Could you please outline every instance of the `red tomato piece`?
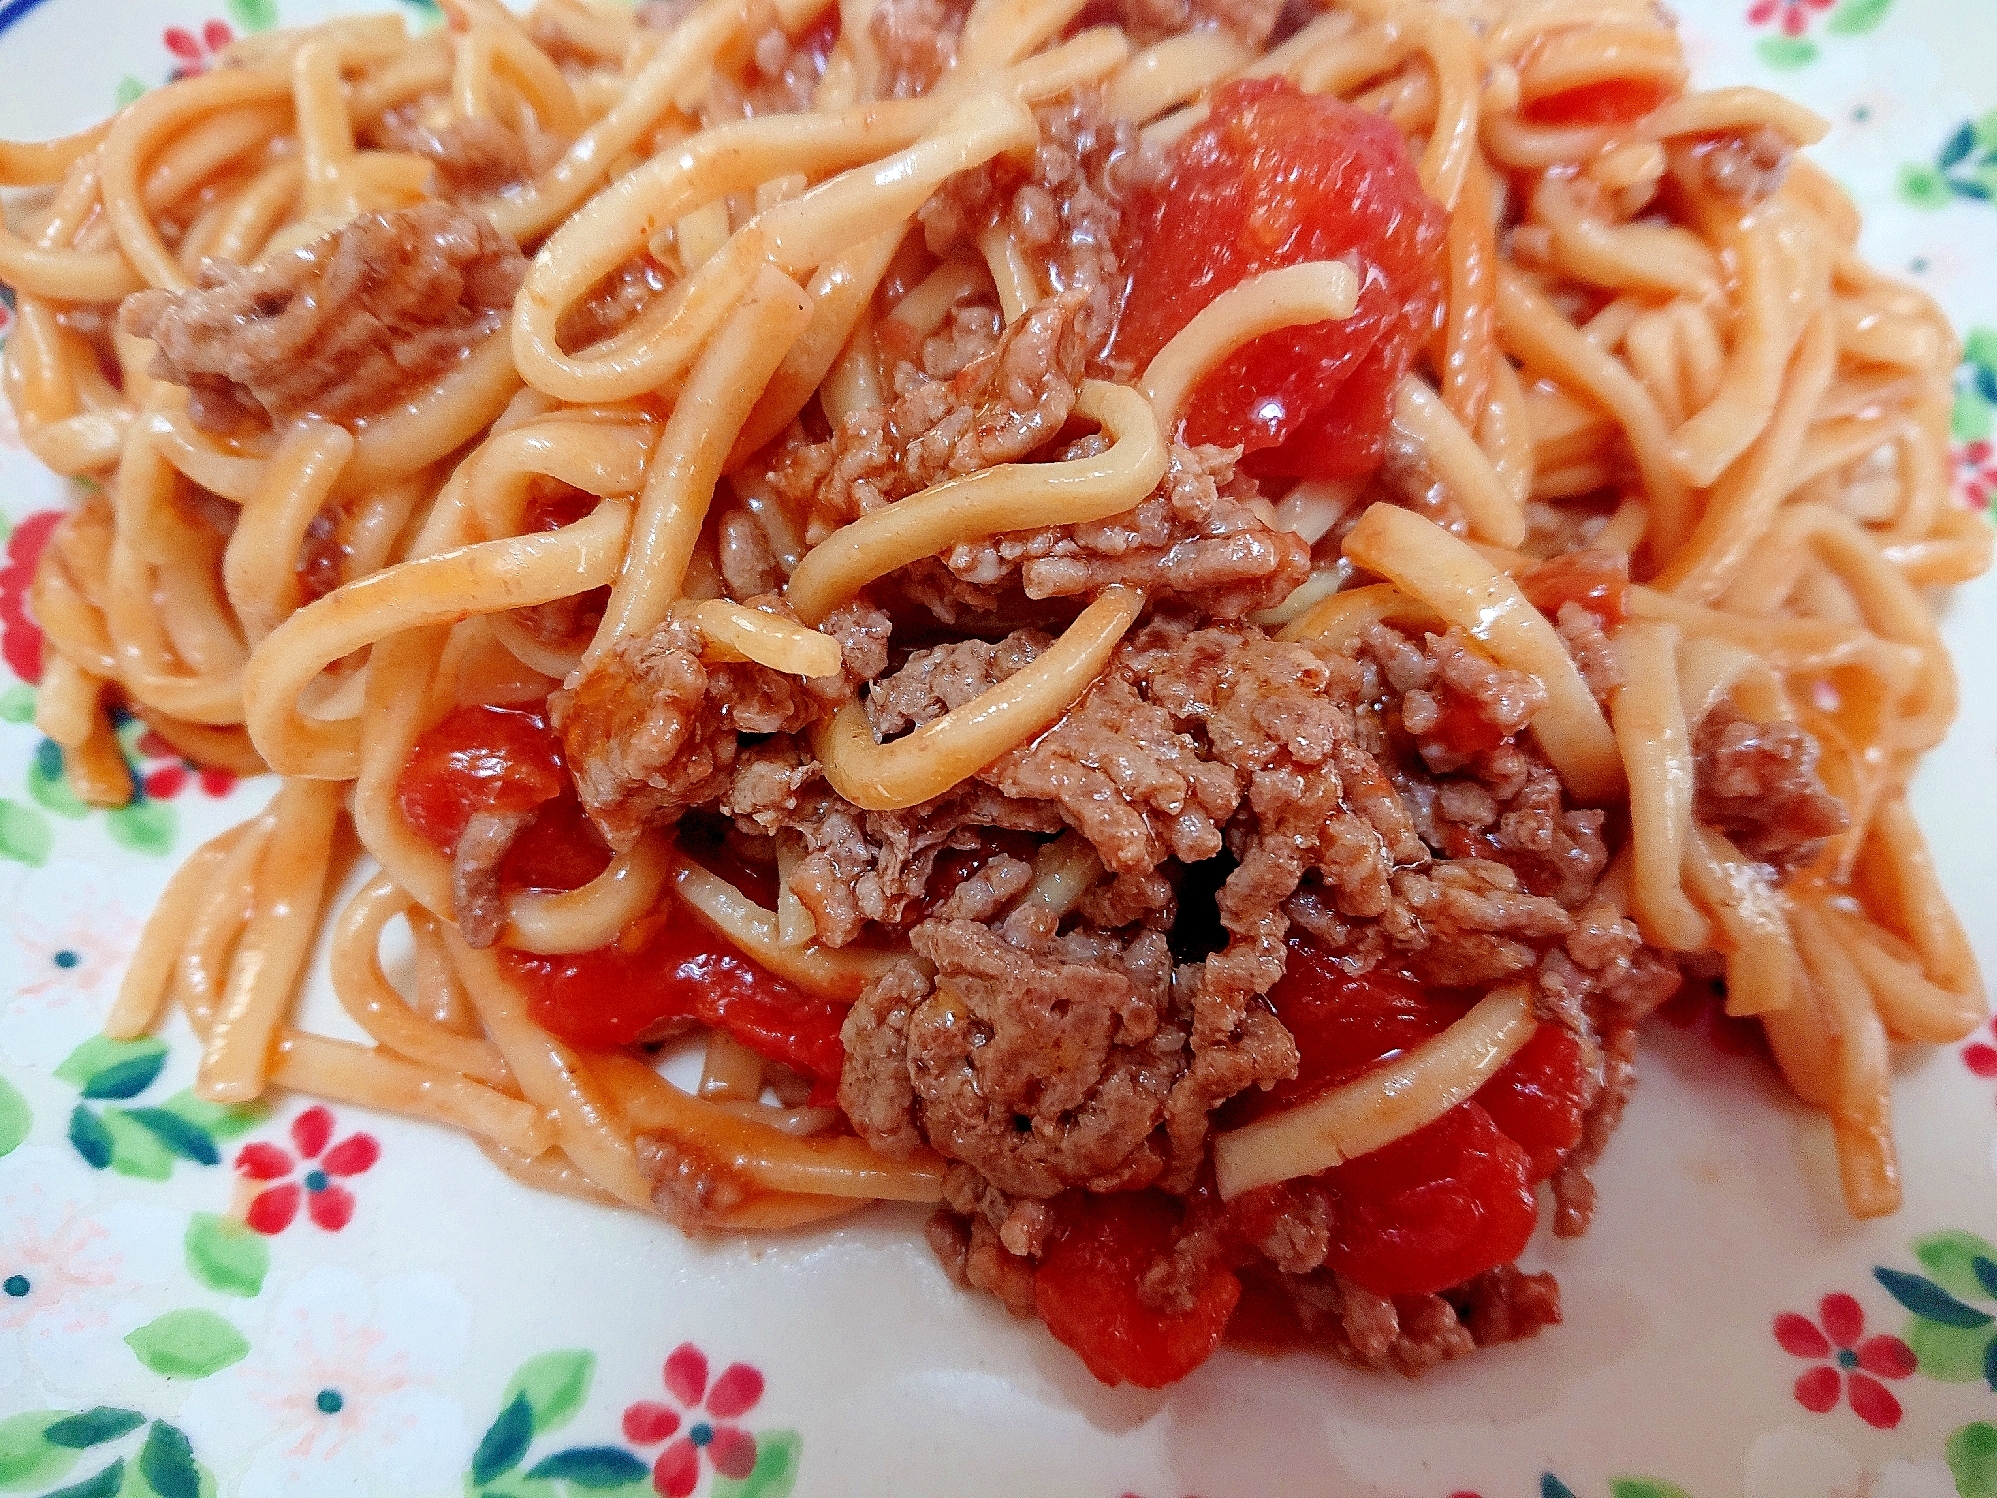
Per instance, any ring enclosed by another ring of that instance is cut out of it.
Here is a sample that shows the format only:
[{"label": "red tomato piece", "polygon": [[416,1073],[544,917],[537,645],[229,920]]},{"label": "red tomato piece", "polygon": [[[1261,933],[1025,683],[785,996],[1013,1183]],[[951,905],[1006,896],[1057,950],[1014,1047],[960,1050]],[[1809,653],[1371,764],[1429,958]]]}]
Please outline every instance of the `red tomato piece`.
[{"label": "red tomato piece", "polygon": [[1202,1284],[1187,1311],[1165,1315],[1142,1302],[1138,1285],[1148,1266],[1169,1249],[1182,1215],[1178,1203],[1158,1191],[1107,1194],[1071,1193],[1056,1201],[1058,1227],[1034,1277],[1035,1306],[1051,1333],[1080,1356],[1093,1375],[1110,1387],[1125,1382],[1148,1388],[1163,1388],[1190,1373],[1218,1347],[1242,1291],[1237,1275],[1216,1267]]},{"label": "red tomato piece", "polygon": [[1478,1102],[1469,1100],[1413,1134],[1319,1175],[1333,1205],[1334,1227],[1327,1264],[1365,1288],[1384,1296],[1438,1292],[1519,1256],[1534,1229],[1537,1210],[1526,1149],[1503,1134]]},{"label": "red tomato piece", "polygon": [[839,1033],[848,1006],[806,992],[761,966],[679,908],[632,931],[619,943],[575,955],[542,955],[508,951],[502,956],[512,975],[528,989],[531,1017],[554,1036],[584,1049],[616,1049],[659,1037],[677,1021],[693,1020],[725,1031],[767,1059],[781,1062],[817,1081],[835,1086],[845,1057]]},{"label": "red tomato piece", "polygon": [[1250,1117],[1293,1106],[1365,1072],[1374,1065],[1438,1035],[1469,1008],[1454,996],[1429,991],[1407,975],[1378,969],[1352,976],[1308,939],[1292,939],[1284,974],[1268,995],[1272,1005],[1298,1046],[1300,1058],[1299,1075],[1265,1092],[1250,1092],[1242,1101]]},{"label": "red tomato piece", "polygon": [[1530,124],[1549,127],[1623,125],[1637,121],[1665,103],[1675,91],[1665,80],[1630,77],[1607,79],[1527,101],[1519,113]]},{"label": "red tomato piece", "polygon": [[542,805],[532,821],[510,845],[499,869],[501,887],[506,890],[564,891],[579,888],[603,872],[610,860],[611,853],[573,793],[566,793]]},{"label": "red tomato piece", "polygon": [[398,782],[398,802],[412,829],[447,855],[452,854],[467,822],[476,812],[515,813],[529,811],[561,795],[568,785],[558,741],[540,711],[478,704],[454,710],[419,738]]},{"label": "red tomato piece", "polygon": [[1446,218],[1423,191],[1401,135],[1387,120],[1327,96],[1305,94],[1279,78],[1231,82],[1214,94],[1209,117],[1179,140],[1167,179],[1132,206],[1131,287],[1114,350],[1140,368],[1208,303],[1252,274],[1309,261],[1352,257],[1362,277],[1357,309],[1349,319],[1278,331],[1253,340],[1202,381],[1189,399],[1185,441],[1244,446],[1252,471],[1274,476],[1333,477],[1364,473],[1379,462],[1393,389],[1430,333],[1441,294],[1438,269]]},{"label": "red tomato piece", "polygon": [[1584,1087],[1581,1047],[1572,1035],[1554,1024],[1542,1024],[1525,1046],[1475,1096],[1500,1130],[1528,1153],[1533,1181],[1550,1177],[1582,1138]]},{"label": "red tomato piece", "polygon": [[1556,619],[1563,604],[1573,602],[1593,613],[1604,630],[1613,630],[1625,620],[1628,583],[1627,560],[1603,550],[1585,550],[1553,557],[1516,578],[1524,597],[1550,620]]}]

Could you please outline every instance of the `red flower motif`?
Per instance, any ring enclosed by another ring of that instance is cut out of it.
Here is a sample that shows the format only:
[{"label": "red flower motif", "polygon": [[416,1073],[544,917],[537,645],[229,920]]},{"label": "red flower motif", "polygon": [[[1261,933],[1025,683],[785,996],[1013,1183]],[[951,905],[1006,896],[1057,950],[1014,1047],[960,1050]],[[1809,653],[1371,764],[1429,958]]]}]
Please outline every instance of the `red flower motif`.
[{"label": "red flower motif", "polygon": [[199,766],[185,759],[164,739],[154,731],[149,730],[138,738],[136,746],[138,754],[148,760],[166,760],[164,764],[137,768],[134,773],[145,796],[152,799],[172,799],[193,784],[198,784],[205,795],[215,799],[225,796],[235,787],[237,777],[229,771]]},{"label": "red flower motif", "polygon": [[37,561],[63,514],[62,510],[46,510],[27,515],[13,530],[0,557],[0,657],[15,676],[31,685],[39,682],[42,671],[42,633],[27,613],[27,600]]},{"label": "red flower motif", "polygon": [[[371,1169],[381,1155],[378,1143],[370,1134],[356,1133],[328,1148],[335,1125],[331,1111],[316,1105],[294,1118],[290,1132],[298,1157],[280,1146],[260,1141],[247,1144],[236,1157],[236,1171],[250,1181],[270,1182],[252,1198],[244,1215],[245,1224],[265,1236],[281,1233],[293,1222],[302,1199],[311,1220],[325,1231],[339,1232],[351,1221],[356,1204],[352,1193],[334,1178],[350,1178]],[[301,1164],[305,1169],[301,1180],[288,1179]]]},{"label": "red flower motif", "polygon": [[1986,1027],[1991,1039],[1976,1038],[1966,1044],[1961,1054],[1964,1062],[1973,1075],[1986,1080],[1997,1077],[1997,1045],[1991,1044],[1992,1040],[1997,1040],[1997,1018],[1993,1018]]},{"label": "red flower motif", "polygon": [[1750,25],[1760,26],[1779,20],[1781,30],[1786,36],[1799,37],[1806,32],[1810,24],[1810,12],[1830,10],[1835,0],[1755,0],[1746,14]]},{"label": "red flower motif", "polygon": [[181,26],[167,27],[162,36],[163,44],[176,61],[170,77],[174,81],[205,73],[235,40],[231,26],[219,19],[211,19],[203,24],[198,33]]},{"label": "red flower motif", "polygon": [[637,1446],[653,1445],[674,1436],[681,1426],[683,1412],[692,1423],[658,1455],[653,1468],[653,1487],[663,1498],[688,1498],[698,1484],[703,1450],[719,1475],[739,1481],[751,1475],[758,1455],[754,1436],[736,1426],[716,1422],[738,1419],[758,1402],[764,1390],[764,1377],[754,1366],[732,1363],[709,1386],[707,1358],[693,1343],[683,1343],[668,1356],[662,1372],[666,1389],[681,1408],[658,1401],[638,1401],[624,1410],[622,1425],[625,1437]]},{"label": "red flower motif", "polygon": [[1976,440],[1957,446],[1954,455],[1958,486],[1965,501],[1974,509],[1987,510],[1991,507],[1993,496],[1997,496],[1997,448],[1990,440]]},{"label": "red flower motif", "polygon": [[1782,1312],[1773,1321],[1773,1335],[1782,1349],[1799,1358],[1829,1360],[1800,1374],[1793,1387],[1797,1402],[1819,1415],[1833,1410],[1845,1396],[1858,1417],[1877,1429],[1893,1429],[1903,1416],[1900,1403],[1879,1379],[1901,1379],[1911,1374],[1917,1365],[1914,1353],[1900,1338],[1884,1334],[1864,1336],[1864,1313],[1854,1296],[1835,1292],[1821,1298],[1818,1323],[1794,1312]]}]

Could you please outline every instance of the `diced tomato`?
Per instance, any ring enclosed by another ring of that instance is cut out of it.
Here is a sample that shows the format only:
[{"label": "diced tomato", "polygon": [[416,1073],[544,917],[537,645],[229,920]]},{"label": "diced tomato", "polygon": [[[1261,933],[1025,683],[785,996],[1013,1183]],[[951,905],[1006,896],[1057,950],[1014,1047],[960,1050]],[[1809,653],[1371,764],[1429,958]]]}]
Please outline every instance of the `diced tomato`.
[{"label": "diced tomato", "polygon": [[1169,1249],[1182,1215],[1177,1201],[1159,1192],[1146,1191],[1105,1195],[1075,1191],[1055,1200],[1058,1227],[1034,1277],[1035,1306],[1052,1335],[1079,1354],[1090,1371],[1107,1386],[1128,1382],[1144,1388],[1163,1388],[1190,1373],[1218,1347],[1242,1291],[1239,1277],[1222,1267],[1211,1270],[1185,1312],[1164,1314],[1144,1304],[1138,1286],[1147,1268]]},{"label": "diced tomato", "polygon": [[[1572,1037],[1552,1026],[1544,1026],[1475,1096],[1420,1131],[1316,1177],[1334,1207],[1332,1266],[1383,1296],[1441,1290],[1518,1256],[1537,1219],[1532,1184],[1551,1174],[1581,1137],[1581,1050]],[[1230,1104],[1226,1125],[1304,1102],[1441,1033],[1469,1010],[1473,995],[1427,988],[1403,974],[1379,970],[1353,976],[1306,936],[1291,939],[1284,977],[1270,991],[1270,1002],[1299,1047],[1299,1075],[1264,1094],[1250,1093]]]},{"label": "diced tomato", "polygon": [[1364,1288],[1385,1296],[1439,1292],[1518,1256],[1532,1234],[1537,1212],[1527,1151],[1500,1131],[1482,1105],[1464,1102],[1421,1130],[1318,1176],[1332,1201],[1334,1226],[1327,1264]]},{"label": "diced tomato", "polygon": [[413,830],[447,855],[453,854],[465,825],[476,812],[517,813],[531,810],[561,795],[568,785],[558,741],[541,712],[509,707],[478,705],[457,708],[419,738],[398,782],[398,804]]},{"label": "diced tomato", "polygon": [[1265,1092],[1249,1092],[1241,1100],[1251,1117],[1293,1106],[1367,1071],[1375,1065],[1441,1033],[1470,1007],[1456,996],[1431,993],[1409,976],[1379,968],[1352,976],[1313,942],[1301,938],[1291,941],[1284,974],[1269,994],[1270,1002],[1297,1044],[1300,1057],[1299,1075]]},{"label": "diced tomato", "polygon": [[1604,550],[1588,549],[1551,558],[1517,577],[1517,583],[1528,600],[1549,619],[1556,619],[1563,604],[1573,602],[1593,613],[1604,630],[1613,630],[1625,620],[1629,579],[1626,559]]},{"label": "diced tomato", "polygon": [[573,792],[542,804],[534,818],[509,847],[499,869],[500,883],[503,890],[565,891],[579,888],[602,873],[610,861],[611,853]]},{"label": "diced tomato", "polygon": [[1551,1176],[1582,1137],[1584,1089],[1581,1047],[1572,1035],[1554,1024],[1542,1024],[1523,1048],[1475,1096],[1499,1129],[1528,1152],[1532,1179],[1537,1182]]},{"label": "diced tomato", "polygon": [[1185,440],[1244,446],[1250,470],[1272,476],[1337,477],[1367,472],[1380,460],[1393,390],[1430,332],[1441,294],[1438,269],[1446,221],[1423,191],[1403,140],[1391,122],[1328,96],[1305,94],[1279,78],[1231,82],[1215,93],[1208,118],[1178,141],[1167,178],[1132,206],[1131,287],[1114,351],[1140,368],[1215,297],[1256,273],[1313,260],[1352,258],[1362,279],[1357,307],[1350,318],[1275,332],[1251,341],[1200,383],[1188,401]]},{"label": "diced tomato", "polygon": [[1475,699],[1450,693],[1444,696],[1439,718],[1431,735],[1456,754],[1471,755],[1487,752],[1504,741],[1511,731],[1484,715]]},{"label": "diced tomato", "polygon": [[1519,112],[1528,123],[1549,127],[1624,125],[1633,123],[1666,103],[1675,90],[1666,79],[1623,77],[1580,86],[1528,101]]},{"label": "diced tomato", "polygon": [[630,932],[616,944],[574,955],[544,955],[507,951],[502,957],[514,977],[528,990],[531,1017],[554,1036],[584,1049],[612,1050],[661,1036],[677,1021],[693,1020],[727,1032],[763,1057],[783,1063],[823,1084],[835,1085],[845,1058],[839,1032],[848,1006],[806,992],[761,966],[678,907],[670,907],[658,918]]}]

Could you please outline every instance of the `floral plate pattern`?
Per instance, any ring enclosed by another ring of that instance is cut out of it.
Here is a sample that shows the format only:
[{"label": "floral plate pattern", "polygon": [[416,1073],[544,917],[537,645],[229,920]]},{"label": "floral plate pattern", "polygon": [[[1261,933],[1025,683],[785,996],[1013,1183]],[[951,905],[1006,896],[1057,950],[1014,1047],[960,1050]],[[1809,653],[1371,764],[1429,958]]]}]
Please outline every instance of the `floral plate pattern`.
[{"label": "floral plate pattern", "polygon": [[[25,453],[0,401],[0,1494],[125,1498],[346,1494],[401,1498],[575,1498],[594,1493],[745,1498],[878,1493],[1240,1498],[1304,1492],[1371,1498],[1997,1498],[1997,1030],[1901,1065],[1897,1095],[1908,1203],[1893,1220],[1860,1226],[1842,1218],[1827,1134],[1787,1099],[1752,1036],[1702,1002],[1682,1001],[1650,1033],[1638,1100],[1602,1171],[1599,1225],[1582,1242],[1534,1245],[1566,1287],[1566,1325],[1406,1383],[1303,1357],[1225,1351],[1173,1391],[1103,1390],[1040,1331],[948,1286],[921,1243],[916,1213],[885,1208],[852,1226],[774,1243],[691,1244],[659,1224],[522,1191],[462,1141],[424,1127],[288,1098],[225,1110],[194,1097],[189,1036],[110,1043],[94,1032],[172,862],[269,793],[187,765],[135,721],[119,732],[139,794],[110,815],[77,804],[31,722],[42,651],[24,592],[64,493]],[[1997,5],[1990,0],[1677,0],[1694,69],[1705,82],[1753,82],[1801,97],[1833,124],[1818,156],[1859,199],[1870,258],[1929,287],[1964,330],[1953,427],[1960,500],[1989,513],[1997,494],[1997,139]],[[327,14],[324,0],[0,0],[0,138],[58,135],[170,78],[203,70],[236,34]],[[1916,785],[1916,803],[1988,972],[1997,965],[1997,825],[1997,666],[1979,644],[1997,631],[1997,584],[1960,593],[1946,619],[1964,679],[1964,716]],[[309,1019],[338,1034],[345,1019],[317,992]],[[401,0],[412,25],[435,24],[431,0]],[[0,287],[0,342],[13,315]]]}]

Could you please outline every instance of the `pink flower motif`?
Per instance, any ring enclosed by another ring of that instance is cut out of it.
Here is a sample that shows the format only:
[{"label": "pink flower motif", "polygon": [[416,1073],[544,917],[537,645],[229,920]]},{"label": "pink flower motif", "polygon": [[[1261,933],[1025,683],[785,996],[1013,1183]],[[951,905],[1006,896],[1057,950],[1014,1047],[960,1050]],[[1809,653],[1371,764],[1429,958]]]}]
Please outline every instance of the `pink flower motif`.
[{"label": "pink flower motif", "polygon": [[1747,12],[1747,19],[1750,25],[1761,26],[1779,20],[1780,28],[1785,35],[1798,38],[1807,31],[1810,24],[1810,13],[1830,10],[1835,0],[1755,0]]},{"label": "pink flower motif", "polygon": [[1985,1080],[1997,1078],[1997,1046],[1991,1043],[1997,1039],[1997,1018],[1993,1018],[1985,1028],[1989,1035],[1988,1039],[1979,1037],[1966,1044],[1961,1053],[1963,1061],[1973,1075]]},{"label": "pink flower motif", "polygon": [[641,1401],[628,1406],[623,1415],[623,1433],[635,1446],[649,1446],[676,1436],[684,1415],[692,1423],[660,1452],[653,1466],[653,1488],[665,1498],[688,1498],[699,1482],[703,1450],[718,1474],[738,1481],[747,1478],[756,1466],[757,1448],[754,1436],[734,1425],[716,1423],[735,1420],[755,1406],[764,1391],[764,1376],[754,1367],[741,1363],[730,1364],[709,1386],[707,1357],[691,1343],[683,1343],[670,1354],[663,1367],[664,1386],[680,1408],[658,1401]]},{"label": "pink flower motif", "polygon": [[220,55],[236,40],[229,24],[219,19],[211,19],[203,24],[197,32],[181,26],[167,27],[162,36],[163,44],[176,61],[170,76],[173,81],[206,73],[220,59]]},{"label": "pink flower motif", "polygon": [[1799,1358],[1828,1360],[1804,1372],[1795,1382],[1794,1393],[1799,1404],[1816,1414],[1829,1413],[1846,1396],[1854,1412],[1868,1424],[1880,1430],[1896,1428],[1902,1417],[1901,1404],[1879,1379],[1904,1379],[1916,1369],[1915,1355],[1902,1339],[1884,1334],[1864,1336],[1864,1312],[1855,1298],[1842,1292],[1822,1297],[1817,1323],[1793,1311],[1779,1314],[1773,1321],[1773,1335],[1782,1349]]},{"label": "pink flower motif", "polygon": [[1986,510],[1991,508],[1993,496],[1997,496],[1997,449],[1990,440],[1976,440],[1957,446],[1954,455],[1958,488],[1965,500],[1973,509]]},{"label": "pink flower motif", "polygon": [[[378,1143],[369,1133],[355,1133],[328,1148],[335,1125],[331,1111],[316,1105],[294,1118],[290,1132],[298,1156],[277,1145],[260,1141],[247,1144],[236,1157],[236,1169],[247,1181],[266,1183],[250,1201],[242,1217],[248,1227],[267,1236],[283,1232],[295,1218],[302,1198],[311,1221],[328,1232],[339,1232],[351,1221],[356,1204],[352,1193],[334,1178],[350,1178],[371,1169],[381,1155]],[[300,1166],[305,1169],[301,1180],[289,1179]]]}]

